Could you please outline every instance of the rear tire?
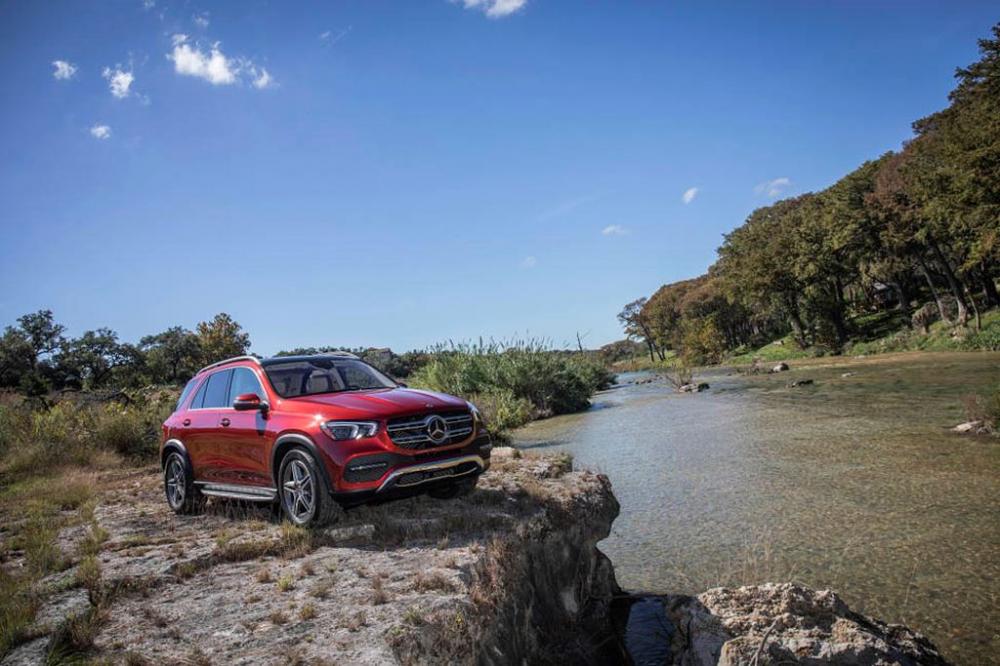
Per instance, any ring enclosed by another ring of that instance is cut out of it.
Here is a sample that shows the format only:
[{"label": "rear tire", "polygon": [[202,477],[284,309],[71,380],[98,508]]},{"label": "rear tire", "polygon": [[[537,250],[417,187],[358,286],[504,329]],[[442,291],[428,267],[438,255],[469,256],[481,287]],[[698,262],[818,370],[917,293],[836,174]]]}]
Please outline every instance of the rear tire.
[{"label": "rear tire", "polygon": [[474,491],[478,481],[478,475],[471,479],[465,479],[457,481],[451,484],[434,488],[428,491],[428,495],[435,499],[448,500],[468,495]]},{"label": "rear tire", "polygon": [[200,513],[204,508],[206,499],[195,485],[187,459],[177,451],[173,451],[168,456],[164,465],[164,489],[168,505],[176,513],[180,515],[187,515]]},{"label": "rear tire", "polygon": [[343,513],[343,509],[329,493],[317,462],[310,452],[302,447],[294,447],[282,459],[278,476],[279,503],[285,518],[294,525],[302,527],[318,527],[336,522]]}]

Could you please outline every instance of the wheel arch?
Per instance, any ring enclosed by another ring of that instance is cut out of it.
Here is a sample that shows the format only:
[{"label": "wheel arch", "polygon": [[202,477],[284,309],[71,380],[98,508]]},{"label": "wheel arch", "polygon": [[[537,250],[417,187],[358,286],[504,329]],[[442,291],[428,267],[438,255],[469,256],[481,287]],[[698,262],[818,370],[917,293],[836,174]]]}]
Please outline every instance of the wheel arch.
[{"label": "wheel arch", "polygon": [[334,492],[334,488],[322,453],[311,438],[306,434],[299,432],[291,432],[280,435],[276,440],[271,452],[271,464],[270,473],[276,488],[280,488],[279,474],[281,462],[285,455],[293,448],[300,446],[308,451],[314,458],[322,476],[328,493]]},{"label": "wheel arch", "polygon": [[164,469],[167,459],[170,454],[175,452],[180,454],[185,461],[187,465],[189,473],[193,473],[193,468],[189,453],[183,443],[178,439],[171,438],[165,442],[160,454],[160,462],[161,470]]}]

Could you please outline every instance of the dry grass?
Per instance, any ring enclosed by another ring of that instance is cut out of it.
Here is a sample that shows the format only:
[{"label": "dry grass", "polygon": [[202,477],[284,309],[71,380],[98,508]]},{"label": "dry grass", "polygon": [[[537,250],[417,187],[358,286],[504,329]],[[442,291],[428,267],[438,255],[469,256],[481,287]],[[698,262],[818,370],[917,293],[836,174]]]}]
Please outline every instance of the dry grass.
[{"label": "dry grass", "polygon": [[372,578],[372,584],[373,590],[371,602],[374,605],[382,605],[386,603],[390,600],[389,594],[385,589],[381,575],[378,575]]},{"label": "dry grass", "polygon": [[260,583],[265,584],[272,582],[273,578],[270,569],[266,567],[261,567],[257,572],[255,576],[256,581]]},{"label": "dry grass", "polygon": [[279,578],[276,584],[277,589],[281,592],[289,592],[295,588],[295,580],[291,574],[285,574]]},{"label": "dry grass", "polygon": [[307,621],[316,617],[317,615],[317,611],[315,605],[312,603],[307,603],[303,605],[299,611],[299,618],[303,621]]}]

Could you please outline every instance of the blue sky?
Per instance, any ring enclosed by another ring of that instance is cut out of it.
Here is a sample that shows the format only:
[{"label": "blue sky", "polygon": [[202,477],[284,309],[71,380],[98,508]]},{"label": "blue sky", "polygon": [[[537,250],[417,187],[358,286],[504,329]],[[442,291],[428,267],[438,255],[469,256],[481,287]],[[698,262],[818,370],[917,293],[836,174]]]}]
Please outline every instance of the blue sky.
[{"label": "blue sky", "polygon": [[580,331],[592,347],[621,337],[615,315],[623,304],[667,282],[700,274],[712,261],[723,234],[774,198],[824,187],[864,160],[896,147],[910,135],[910,122],[945,105],[955,67],[977,59],[976,43],[1000,17],[995,2],[610,2],[495,0],[315,3],[118,0],[111,2],[4,2],[0,8],[0,287],[0,323],[41,308],[51,308],[72,334],[107,325],[128,340],[228,311],[249,331],[258,353],[309,345],[421,347],[445,340],[528,333],[564,345]]}]

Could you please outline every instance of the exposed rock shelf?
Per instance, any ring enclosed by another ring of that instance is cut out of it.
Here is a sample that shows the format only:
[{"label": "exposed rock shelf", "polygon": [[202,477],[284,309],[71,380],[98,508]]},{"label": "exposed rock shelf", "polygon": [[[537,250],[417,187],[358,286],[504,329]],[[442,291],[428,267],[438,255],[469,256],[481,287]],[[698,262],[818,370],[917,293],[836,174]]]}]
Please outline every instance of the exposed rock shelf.
[{"label": "exposed rock shelf", "polygon": [[[611,612],[625,605],[610,563],[595,546],[608,535],[619,506],[604,475],[572,470],[567,458],[520,457],[510,449],[497,449],[493,467],[470,497],[447,502],[421,497],[352,510],[337,527],[312,533],[278,524],[264,508],[214,501],[203,516],[178,517],[166,510],[156,470],[110,475],[103,480],[108,488],[94,516],[110,537],[100,550],[101,579],[87,591],[74,584],[74,568],[44,581],[45,594],[32,639],[6,656],[4,664],[42,663],[67,616],[90,613],[99,627],[90,656],[115,663],[179,663],[272,664],[300,663],[425,664],[625,663],[625,620]],[[661,630],[644,636],[660,663],[700,665],[758,663],[943,664],[928,640],[903,627],[886,625],[852,612],[835,595],[787,584],[709,591],[697,597],[645,597],[644,606],[662,614]],[[62,534],[59,546],[68,554],[85,534],[79,528]]]}]

